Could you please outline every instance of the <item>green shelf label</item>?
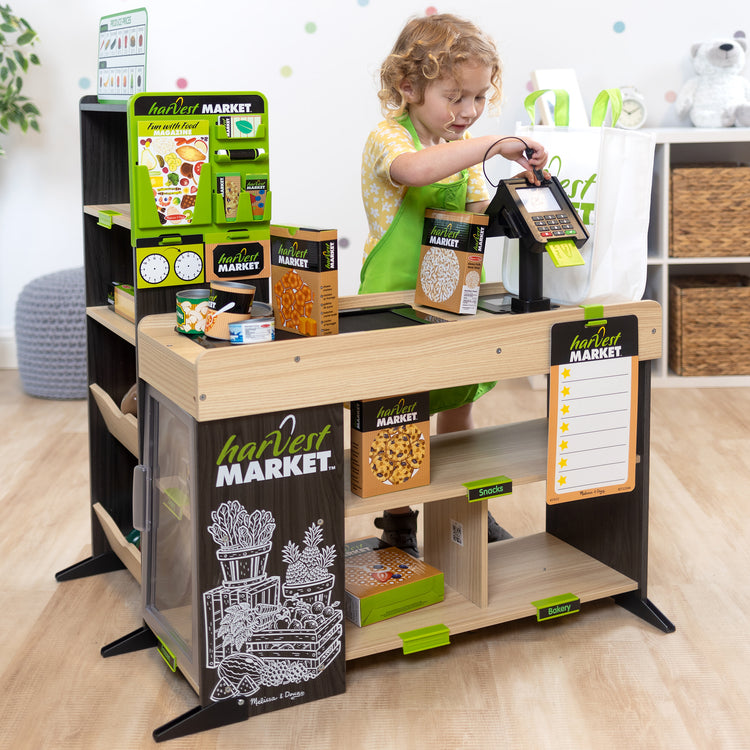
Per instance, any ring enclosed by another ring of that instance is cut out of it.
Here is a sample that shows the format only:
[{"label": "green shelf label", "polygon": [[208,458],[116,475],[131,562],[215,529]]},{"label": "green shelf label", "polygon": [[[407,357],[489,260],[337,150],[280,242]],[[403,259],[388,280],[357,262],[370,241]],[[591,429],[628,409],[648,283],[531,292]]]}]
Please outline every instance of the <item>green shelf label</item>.
[{"label": "green shelf label", "polygon": [[537,621],[544,621],[576,613],[580,610],[580,599],[571,593],[561,595],[532,602],[532,604],[537,610]]},{"label": "green shelf label", "polygon": [[510,494],[512,493],[512,480],[506,476],[502,475],[500,476],[464,483],[463,486],[467,488],[467,494],[469,502],[474,502],[486,499],[490,499]]},{"label": "green shelf label", "polygon": [[449,630],[447,626],[440,624],[441,625],[430,626],[398,634],[403,642],[403,653],[406,655],[450,644],[449,634]]}]

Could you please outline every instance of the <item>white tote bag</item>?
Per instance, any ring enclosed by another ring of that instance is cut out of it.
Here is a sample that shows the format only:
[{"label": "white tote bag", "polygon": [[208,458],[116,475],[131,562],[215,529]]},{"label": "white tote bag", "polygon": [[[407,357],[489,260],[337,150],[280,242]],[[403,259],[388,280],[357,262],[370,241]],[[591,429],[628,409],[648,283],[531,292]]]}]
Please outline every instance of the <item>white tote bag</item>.
[{"label": "white tote bag", "polygon": [[[582,266],[556,268],[546,252],[543,259],[543,293],[555,303],[565,305],[616,303],[640,300],[645,290],[647,270],[647,245],[655,139],[653,134],[602,126],[608,105],[612,104],[612,121],[616,123],[621,107],[620,89],[609,89],[598,96],[593,110],[591,127],[566,127],[566,92],[556,91],[555,121],[563,124],[552,126],[517,126],[515,135],[532,137],[543,144],[550,155],[546,170],[558,178],[577,209],[591,236],[580,251],[586,263]],[[516,242],[506,242],[502,267],[503,284],[510,293],[518,294],[518,246]],[[545,91],[536,91],[526,98],[526,107],[533,123],[535,102]]]}]

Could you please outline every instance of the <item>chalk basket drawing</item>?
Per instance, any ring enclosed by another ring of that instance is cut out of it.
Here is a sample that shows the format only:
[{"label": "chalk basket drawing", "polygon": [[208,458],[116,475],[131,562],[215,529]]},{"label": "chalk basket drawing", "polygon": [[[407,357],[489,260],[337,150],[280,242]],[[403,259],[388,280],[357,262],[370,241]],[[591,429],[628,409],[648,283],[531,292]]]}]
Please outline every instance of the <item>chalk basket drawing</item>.
[{"label": "chalk basket drawing", "polygon": [[343,614],[339,601],[329,602],[336,577],[329,570],[337,556],[335,545],[324,546],[323,528],[313,521],[304,534],[302,548],[291,539],[282,549],[282,559],[287,565],[283,585],[280,576],[267,575],[266,568],[276,522],[268,510],[255,510],[250,514],[237,499],[221,504],[211,515],[212,523],[207,529],[218,546],[216,555],[221,565],[223,580],[220,586],[204,593],[207,668],[216,668],[218,679],[211,696],[213,702],[239,696],[250,697],[263,688],[305,682],[319,677],[342,650]]}]

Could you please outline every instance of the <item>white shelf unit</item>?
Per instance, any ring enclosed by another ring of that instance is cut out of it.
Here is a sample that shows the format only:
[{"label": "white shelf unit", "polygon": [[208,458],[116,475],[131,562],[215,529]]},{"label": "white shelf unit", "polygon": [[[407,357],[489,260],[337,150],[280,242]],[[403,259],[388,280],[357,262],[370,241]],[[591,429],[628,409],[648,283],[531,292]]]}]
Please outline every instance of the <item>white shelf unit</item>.
[{"label": "white shelf unit", "polygon": [[750,376],[711,376],[691,377],[679,376],[669,370],[668,347],[670,326],[669,315],[669,280],[679,275],[722,274],[739,274],[750,275],[750,237],[738,240],[746,246],[742,255],[729,257],[671,257],[669,253],[670,231],[670,175],[672,167],[685,164],[722,163],[750,164],[750,128],[719,128],[715,129],[683,127],[664,129],[652,129],[656,139],[648,246],[648,270],[647,287],[644,297],[658,301],[663,309],[663,354],[661,360],[654,363],[652,386],[687,387],[717,387],[750,386]]}]

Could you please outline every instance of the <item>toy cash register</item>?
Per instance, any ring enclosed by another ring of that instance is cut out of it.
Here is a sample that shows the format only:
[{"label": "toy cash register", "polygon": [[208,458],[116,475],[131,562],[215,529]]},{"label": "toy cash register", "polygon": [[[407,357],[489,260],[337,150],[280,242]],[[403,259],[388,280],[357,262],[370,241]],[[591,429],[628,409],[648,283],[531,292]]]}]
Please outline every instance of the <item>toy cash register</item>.
[{"label": "toy cash register", "polygon": [[499,183],[495,195],[486,211],[490,218],[486,236],[503,236],[519,240],[519,293],[511,299],[511,312],[530,312],[550,309],[550,300],[543,296],[543,252],[549,252],[556,266],[581,265],[584,261],[578,250],[590,237],[579,216],[557,178],[543,179],[541,186],[532,185],[524,178],[514,178],[503,180]]}]

